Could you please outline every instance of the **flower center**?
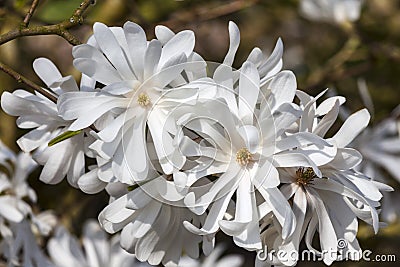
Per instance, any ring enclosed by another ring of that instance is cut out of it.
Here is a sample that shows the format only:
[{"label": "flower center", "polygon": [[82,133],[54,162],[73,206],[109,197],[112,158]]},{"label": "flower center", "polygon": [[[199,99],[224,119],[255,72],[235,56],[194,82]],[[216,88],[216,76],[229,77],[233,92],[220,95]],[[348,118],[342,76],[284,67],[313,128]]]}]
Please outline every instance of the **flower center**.
[{"label": "flower center", "polygon": [[139,95],[137,99],[137,103],[143,107],[145,107],[150,104],[150,99],[148,95],[144,93],[143,93],[139,94]]},{"label": "flower center", "polygon": [[300,185],[306,186],[311,184],[312,186],[312,180],[313,182],[314,178],[318,178],[311,167],[306,167],[308,168],[302,167],[300,167],[296,172],[296,183]]},{"label": "flower center", "polygon": [[246,166],[252,159],[252,155],[251,154],[248,150],[247,148],[242,148],[238,150],[236,154],[236,160],[238,164],[242,166]]}]

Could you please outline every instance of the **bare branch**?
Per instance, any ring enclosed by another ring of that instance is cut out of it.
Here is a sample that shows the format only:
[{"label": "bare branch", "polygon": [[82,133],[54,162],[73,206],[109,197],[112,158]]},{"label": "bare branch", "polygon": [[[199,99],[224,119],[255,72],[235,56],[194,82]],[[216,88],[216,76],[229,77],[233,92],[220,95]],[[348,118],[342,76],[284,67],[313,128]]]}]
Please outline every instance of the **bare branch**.
[{"label": "bare branch", "polygon": [[228,3],[220,5],[216,7],[212,7],[202,4],[190,10],[184,10],[172,15],[172,18],[166,21],[161,22],[160,24],[165,25],[171,28],[177,28],[181,25],[184,25],[189,23],[205,21],[213,19],[230,14],[231,14],[257,4],[260,0],[237,0],[233,1],[228,1]]},{"label": "bare branch", "polygon": [[0,45],[1,45],[22,36],[45,35],[58,35],[62,37],[74,46],[81,43],[76,37],[71,34],[68,30],[83,23],[83,15],[85,12],[93,2],[93,0],[83,0],[83,1],[70,18],[59,23],[58,24],[41,26],[36,26],[12,30],[4,34],[0,35]]},{"label": "bare branch", "polygon": [[32,16],[38,5],[39,1],[40,0],[33,0],[30,8],[23,21],[23,25],[25,28],[28,27],[30,20]]},{"label": "bare branch", "polygon": [[[35,83],[17,72],[7,65],[1,62],[0,63],[0,70],[4,72],[13,78],[19,83],[22,83],[26,85],[32,89],[38,92],[56,104],[57,104],[58,97],[52,94],[48,91]],[[100,131],[93,125],[89,125],[91,126],[87,127],[96,132]]]},{"label": "bare branch", "polygon": [[32,81],[15,71],[10,67],[0,62],[0,70],[1,70],[7,74],[15,79],[18,83],[22,83],[28,86],[32,89],[38,92],[43,95],[50,100],[55,103],[57,103],[57,97],[55,96]]}]

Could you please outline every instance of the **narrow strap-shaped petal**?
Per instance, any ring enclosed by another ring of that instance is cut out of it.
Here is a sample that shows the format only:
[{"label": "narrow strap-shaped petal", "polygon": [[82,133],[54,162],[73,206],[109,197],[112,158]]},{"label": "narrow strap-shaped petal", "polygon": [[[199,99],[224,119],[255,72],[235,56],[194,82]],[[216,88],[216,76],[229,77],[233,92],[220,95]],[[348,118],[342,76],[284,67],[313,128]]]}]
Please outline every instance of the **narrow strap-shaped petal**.
[{"label": "narrow strap-shaped petal", "polygon": [[123,50],[118,41],[111,30],[105,25],[101,23],[96,22],[93,27],[94,35],[98,44],[102,51],[117,70],[121,76],[125,79],[134,79],[135,77],[132,72],[129,65],[128,60]]},{"label": "narrow strap-shaped petal", "polygon": [[240,32],[237,26],[234,22],[230,21],[228,26],[230,43],[229,44],[229,49],[227,53],[223,62],[223,64],[230,66],[232,66],[234,61],[235,55],[240,43]]},{"label": "narrow strap-shaped petal", "polygon": [[366,128],[368,124],[370,119],[370,115],[366,108],[359,111],[353,114],[347,119],[339,130],[332,138],[336,143],[338,147],[342,148],[348,145],[362,130]]},{"label": "narrow strap-shaped petal", "polygon": [[241,68],[239,84],[239,102],[238,100],[239,113],[238,111],[239,116],[243,121],[243,123],[253,125],[254,108],[258,98],[259,92],[259,75],[256,68],[253,63],[249,62],[245,62]]}]

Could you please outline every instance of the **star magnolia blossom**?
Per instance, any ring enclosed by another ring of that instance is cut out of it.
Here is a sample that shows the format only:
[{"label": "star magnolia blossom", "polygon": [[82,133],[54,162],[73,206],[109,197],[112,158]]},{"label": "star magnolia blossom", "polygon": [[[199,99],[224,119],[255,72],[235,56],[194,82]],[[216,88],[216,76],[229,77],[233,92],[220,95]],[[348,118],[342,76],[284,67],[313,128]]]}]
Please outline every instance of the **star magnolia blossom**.
[{"label": "star magnolia blossom", "polygon": [[28,154],[22,153],[16,155],[10,150],[0,141],[0,166],[6,170],[7,170],[11,173],[6,173],[0,170],[0,232],[2,235],[10,233],[6,223],[4,222],[21,222],[27,214],[31,213],[31,207],[22,199],[26,197],[31,201],[36,202],[36,195],[32,188],[30,188],[26,181],[27,177],[33,170],[36,165],[35,163]]},{"label": "star magnolia blossom", "polygon": [[[9,114],[14,116],[18,116],[17,124],[20,128],[27,129],[35,128],[20,138],[17,142],[21,149],[25,152],[33,152],[32,156],[35,161],[44,166],[40,176],[40,180],[46,183],[53,184],[59,183],[66,176],[70,184],[76,187],[78,179],[85,171],[85,160],[84,149],[86,141],[84,135],[80,134],[52,146],[48,146],[48,142],[67,131],[72,122],[63,119],[59,116],[57,105],[39,93],[32,94],[24,90],[17,90],[12,93],[4,92],[1,97],[1,105],[4,111]],[[76,91],[80,90],[72,76],[62,77],[55,65],[50,60],[43,58],[39,58],[34,61],[33,66],[34,70],[47,86],[49,92],[55,96],[60,96],[67,92]],[[90,80],[84,78],[81,90],[92,90],[86,84],[90,84]]]},{"label": "star magnolia blossom", "polygon": [[[283,184],[280,189],[287,199],[291,201],[293,212],[296,218],[296,228],[290,240],[282,240],[281,236],[270,237],[272,233],[277,232],[277,224],[271,216],[265,216],[262,233],[263,239],[268,248],[273,248],[277,250],[298,251],[300,242],[304,236],[308,249],[323,257],[324,262],[329,265],[334,261],[340,259],[340,253],[353,256],[353,260],[359,259],[361,250],[356,237],[358,229],[358,218],[372,225],[376,233],[379,227],[378,212],[379,202],[382,197],[381,191],[392,191],[390,187],[373,180],[353,169],[360,163],[362,158],[359,152],[354,149],[345,147],[367,126],[369,119],[369,113],[365,108],[350,116],[335,135],[326,140],[338,147],[335,158],[327,163],[317,166],[323,175],[319,178],[311,168],[300,166],[296,168],[278,168],[280,180]],[[317,107],[315,103],[316,99],[298,91],[304,112],[298,124],[299,130],[310,131],[323,137],[336,120],[339,112],[339,105],[346,100],[342,97],[331,97],[324,101]],[[296,264],[296,259],[290,258],[281,259],[275,256],[268,262],[256,262],[261,266],[270,263],[290,266]],[[324,254],[312,246],[312,240],[317,230],[319,234],[321,251],[332,251],[333,254]],[[341,238],[346,241],[346,247],[342,251],[338,251],[338,242]],[[342,225],[348,225],[345,230]]]},{"label": "star magnolia blossom", "polygon": [[84,251],[83,251],[76,238],[71,235],[66,229],[61,226],[57,227],[54,235],[49,241],[47,247],[51,259],[57,267],[71,267],[69,266],[83,267],[149,267],[149,265],[138,262],[133,255],[126,252],[119,246],[119,235],[115,235],[110,241],[100,227],[97,222],[90,220],[85,223],[84,227],[82,240]]},{"label": "star magnolia blossom", "polygon": [[[99,140],[90,147],[105,159],[112,159],[108,164],[112,168],[113,174],[119,181],[130,184],[137,181],[145,180],[152,171],[146,145],[146,126],[149,130],[164,173],[171,174],[184,163],[184,158],[175,152],[170,134],[174,134],[174,125],[166,121],[169,111],[181,102],[189,102],[191,98],[196,97],[197,88],[175,88],[187,82],[181,74],[185,69],[186,79],[195,79],[199,73],[203,73],[205,64],[199,56],[193,52],[195,41],[193,31],[183,31],[175,34],[165,27],[158,27],[156,31],[158,39],[148,42],[142,28],[135,23],[127,22],[123,28],[110,28],[100,23],[94,24],[94,35],[87,43],[73,48],[74,66],[87,75],[105,86],[92,92],[78,92],[68,93],[60,97],[59,108],[64,119],[76,121],[68,128],[73,131],[87,127],[103,116],[111,116],[112,122],[101,128],[96,136]],[[166,157],[173,157],[176,164],[171,164]]]},{"label": "star magnolia blossom", "polygon": [[116,199],[109,204],[99,215],[99,220],[103,228],[110,233],[115,233],[121,230],[121,246],[128,251],[135,254],[140,261],[147,261],[153,265],[157,265],[161,263],[166,266],[177,266],[180,258],[183,253],[193,258],[199,258],[199,243],[203,240],[203,250],[208,254],[212,249],[214,240],[211,238],[197,236],[183,228],[183,221],[190,221],[195,225],[199,226],[204,222],[204,218],[195,215],[190,210],[183,206],[182,201],[169,202],[170,204],[159,201],[164,198],[161,192],[167,193],[171,189],[175,187],[174,183],[163,178],[160,179],[155,179],[127,193],[121,190],[114,191]]},{"label": "star magnolia blossom", "polygon": [[0,163],[2,168],[4,167],[7,173],[0,172],[0,256],[8,261],[9,266],[21,265],[24,266],[38,266],[49,267],[53,266],[47,258],[37,243],[34,235],[32,229],[36,229],[39,236],[44,236],[48,235],[54,222],[54,217],[48,211],[36,216],[32,211],[32,209],[24,199],[25,198],[32,202],[36,202],[36,194],[33,190],[27,183],[28,176],[36,166],[29,154],[23,153],[16,155],[10,150],[0,141]]},{"label": "star magnolia blossom", "polygon": [[[330,145],[319,137],[308,133],[301,133],[285,136],[285,130],[298,119],[299,112],[291,105],[296,89],[296,82],[293,73],[286,71],[280,72],[265,83],[265,87],[269,88],[269,96],[261,102],[261,110],[256,110],[255,106],[260,93],[258,72],[254,64],[246,61],[241,68],[238,86],[238,99],[236,103],[233,89],[223,88],[226,98],[219,101],[209,101],[204,104],[204,110],[196,107],[192,114],[184,112],[185,116],[179,123],[208,140],[214,140],[217,145],[214,152],[210,154],[210,147],[202,147],[187,137],[181,145],[183,154],[188,157],[212,157],[213,161],[210,166],[201,172],[195,173],[197,179],[206,175],[221,173],[214,184],[210,186],[206,192],[201,193],[195,187],[185,198],[185,203],[195,214],[202,214],[213,202],[204,225],[199,230],[188,223],[185,224],[188,229],[197,234],[209,234],[214,233],[220,228],[226,233],[233,236],[236,244],[247,249],[252,250],[261,248],[261,241],[259,235],[259,220],[265,215],[263,210],[258,210],[258,205],[265,203],[274,213],[283,228],[282,232],[283,238],[289,237],[293,232],[295,221],[289,205],[277,187],[280,183],[276,167],[283,167],[296,166],[300,164],[315,167],[316,163],[307,156],[309,149],[304,154],[300,148],[312,145],[318,148],[321,154],[325,153],[325,147]],[[236,191],[236,202],[235,219],[228,221],[223,219],[229,202]],[[262,200],[256,200],[256,192],[260,193]],[[192,117],[209,118],[209,120],[200,119],[196,121]],[[223,127],[225,134],[218,130],[218,126]],[[233,95],[229,98],[229,92]]]},{"label": "star magnolia blossom", "polygon": [[[400,159],[400,138],[398,124],[395,118],[389,117],[375,125],[366,129],[350,144],[354,147],[363,155],[363,161],[355,168],[370,177],[382,182],[389,182],[389,180],[382,170],[386,170],[397,182],[400,182],[400,170],[397,163]],[[396,195],[386,193],[382,208],[382,216],[385,221],[394,222],[399,216],[400,212],[396,204],[398,200]]]},{"label": "star magnolia blossom", "polygon": [[360,16],[363,0],[300,0],[300,11],[306,18],[317,21],[324,21],[338,23],[348,22],[352,22],[358,20]]}]

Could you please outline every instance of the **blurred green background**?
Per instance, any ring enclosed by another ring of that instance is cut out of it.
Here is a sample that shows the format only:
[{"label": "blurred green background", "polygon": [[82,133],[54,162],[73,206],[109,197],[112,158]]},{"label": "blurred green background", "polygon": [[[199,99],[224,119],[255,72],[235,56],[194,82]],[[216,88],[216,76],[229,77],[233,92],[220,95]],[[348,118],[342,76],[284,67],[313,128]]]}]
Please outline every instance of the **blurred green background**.
[{"label": "blurred green background", "polygon": [[[347,100],[346,107],[352,111],[360,109],[363,105],[357,86],[357,78],[364,78],[366,82],[375,107],[372,123],[376,123],[386,117],[400,102],[400,0],[366,0],[362,10],[361,18],[351,26],[309,21],[300,15],[298,10],[299,0],[253,0],[245,1],[189,0],[183,1],[161,0],[97,0],[95,5],[90,9],[82,25],[71,31],[84,42],[90,35],[93,22],[98,21],[111,25],[122,26],[127,19],[138,23],[146,30],[149,39],[154,37],[154,26],[160,24],[166,25],[175,31],[190,29],[196,33],[196,49],[207,61],[221,61],[224,57],[229,43],[227,26],[230,19],[239,25],[241,32],[241,45],[234,65],[238,68],[254,46],[259,46],[267,55],[271,52],[278,37],[282,38],[285,47],[284,54],[284,68],[293,70],[297,76],[299,88],[314,95],[327,87],[336,89],[339,94],[346,96]],[[72,74],[79,80],[79,74],[72,66],[71,45],[58,36],[31,36],[17,39],[0,46],[0,60],[39,84],[40,80],[35,76],[31,66],[34,59],[38,57],[47,57],[54,61],[64,75]],[[68,227],[78,233],[82,223],[86,218],[95,217],[108,201],[105,192],[90,197],[64,183],[52,186],[43,184],[37,181],[38,171],[30,179],[39,196],[39,207],[54,209]],[[395,254],[400,262],[400,223],[394,222],[374,237],[371,228],[361,225],[359,235],[362,248],[371,250],[375,254]],[[80,0],[42,0],[30,24],[39,25],[53,24],[68,18],[79,4]],[[18,28],[29,7],[31,0],[0,0],[0,32],[4,33],[12,29]],[[16,141],[24,132],[16,128],[15,119],[0,111],[0,138],[10,147],[17,151]],[[253,266],[253,259],[255,255],[234,247],[229,238],[219,235],[218,240],[231,244],[227,253],[236,252],[246,256],[245,266]],[[25,86],[18,84],[4,73],[0,72],[0,91],[11,91]],[[399,266],[398,263],[356,262],[334,263],[334,266]],[[323,263],[304,262],[297,266],[323,266]],[[394,188],[399,188],[398,184],[393,181]]]}]

